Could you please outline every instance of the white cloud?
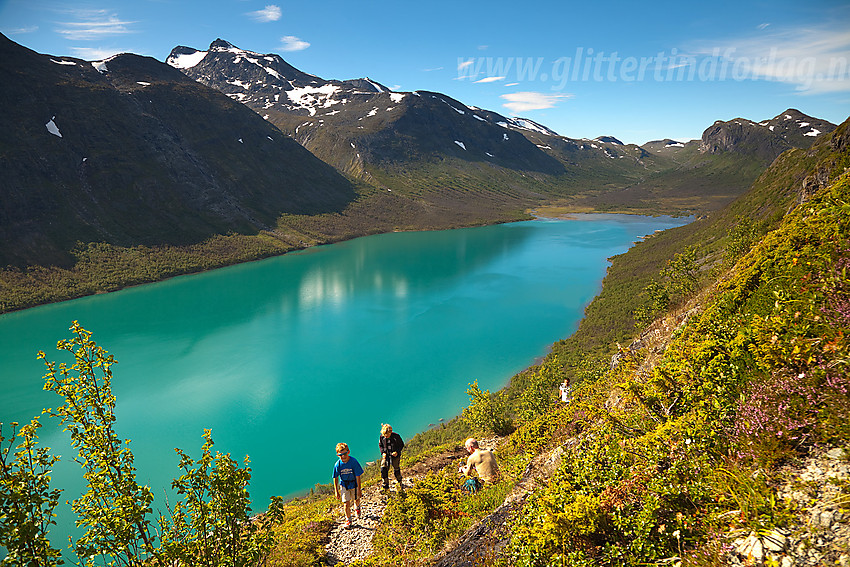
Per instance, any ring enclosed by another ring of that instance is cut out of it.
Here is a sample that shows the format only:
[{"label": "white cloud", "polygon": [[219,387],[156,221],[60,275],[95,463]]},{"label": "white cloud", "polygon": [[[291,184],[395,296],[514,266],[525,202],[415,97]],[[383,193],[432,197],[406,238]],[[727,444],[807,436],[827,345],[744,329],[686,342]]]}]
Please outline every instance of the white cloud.
[{"label": "white cloud", "polygon": [[572,94],[534,92],[526,91],[500,95],[500,98],[510,101],[502,105],[509,109],[515,114],[532,110],[537,110],[549,108],[553,108],[560,100],[565,99],[572,98]]},{"label": "white cloud", "polygon": [[79,13],[84,21],[62,22],[56,31],[71,40],[90,40],[107,36],[122,35],[135,32],[127,27],[137,22],[118,19],[117,15],[108,13],[102,10]]},{"label": "white cloud", "polygon": [[757,26],[757,29],[762,30],[770,26],[770,23],[762,23]]},{"label": "white cloud", "polygon": [[471,60],[463,61],[459,62],[457,66],[458,71],[470,66],[474,63],[474,60],[469,59]]},{"label": "white cloud", "polygon": [[36,25],[25,27],[14,29],[8,30],[7,35],[16,35],[32,33],[36,32],[40,28]]},{"label": "white cloud", "polygon": [[476,83],[487,83],[501,81],[505,79],[507,77],[503,76],[496,76],[492,77],[486,77],[482,79],[473,82]]},{"label": "white cloud", "polygon": [[276,5],[267,5],[264,9],[248,13],[247,15],[259,22],[267,22],[278,21],[282,16],[282,12],[280,7]]},{"label": "white cloud", "polygon": [[280,50],[289,52],[290,51],[298,51],[306,49],[310,46],[310,43],[302,40],[295,36],[285,36],[281,38],[281,42]]},{"label": "white cloud", "polygon": [[770,32],[764,31],[755,36],[723,41],[713,45],[705,44],[695,50],[698,56],[719,57],[727,63],[729,76],[735,80],[766,80],[792,84],[798,92],[806,94],[819,94],[831,92],[850,92],[850,29],[823,26],[815,27],[780,29],[771,28]]}]

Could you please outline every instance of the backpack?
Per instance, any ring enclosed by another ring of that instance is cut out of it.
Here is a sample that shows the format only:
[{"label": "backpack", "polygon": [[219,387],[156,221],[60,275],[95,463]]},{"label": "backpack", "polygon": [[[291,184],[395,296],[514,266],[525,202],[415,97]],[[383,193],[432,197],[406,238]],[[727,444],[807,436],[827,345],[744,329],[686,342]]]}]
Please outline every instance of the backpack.
[{"label": "backpack", "polygon": [[478,492],[482,488],[483,484],[479,478],[475,477],[467,478],[462,487],[463,491],[469,494],[474,494]]}]

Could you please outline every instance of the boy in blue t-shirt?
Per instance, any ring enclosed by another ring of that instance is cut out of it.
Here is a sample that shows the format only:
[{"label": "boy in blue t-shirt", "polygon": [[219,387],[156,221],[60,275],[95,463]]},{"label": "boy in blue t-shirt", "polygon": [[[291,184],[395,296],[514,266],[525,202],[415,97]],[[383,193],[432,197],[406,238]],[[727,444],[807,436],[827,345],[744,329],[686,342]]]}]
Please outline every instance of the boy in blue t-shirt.
[{"label": "boy in blue t-shirt", "polygon": [[347,443],[337,443],[336,452],[339,458],[335,464],[333,470],[334,489],[336,498],[344,503],[346,519],[345,528],[351,527],[351,502],[355,500],[355,512],[358,520],[361,516],[360,500],[361,496],[361,476],[364,470],[356,459],[350,456],[350,451]]}]

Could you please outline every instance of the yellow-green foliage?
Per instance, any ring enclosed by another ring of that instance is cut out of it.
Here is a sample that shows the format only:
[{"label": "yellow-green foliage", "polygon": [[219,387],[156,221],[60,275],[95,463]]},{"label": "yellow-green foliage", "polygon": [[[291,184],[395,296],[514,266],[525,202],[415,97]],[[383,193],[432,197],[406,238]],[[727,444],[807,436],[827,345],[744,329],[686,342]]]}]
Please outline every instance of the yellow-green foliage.
[{"label": "yellow-green foliage", "polygon": [[[675,556],[687,558],[691,549],[711,549],[719,534],[736,529],[759,530],[791,523],[794,511],[779,504],[769,477],[773,464],[806,451],[815,443],[845,446],[850,440],[850,347],[847,339],[850,329],[850,174],[846,175],[794,211],[743,258],[672,340],[658,364],[646,366],[641,353],[626,355],[606,378],[576,393],[575,406],[597,409],[570,414],[580,435],[565,453],[560,469],[548,487],[535,493],[514,525],[506,565],[614,565],[648,563]],[[545,436],[550,429],[543,420],[522,425],[517,433],[530,441],[536,435]]]},{"label": "yellow-green foliage", "polygon": [[508,416],[508,409],[505,402],[499,393],[492,394],[487,390],[481,390],[476,381],[466,390],[470,400],[470,405],[463,409],[461,418],[472,430],[483,433],[495,433],[501,435],[508,433],[511,427],[511,421]]},{"label": "yellow-green foliage", "polygon": [[477,520],[485,516],[502,504],[507,494],[513,486],[512,468],[508,462],[501,468],[503,480],[493,485],[485,485],[478,493],[470,495],[461,490],[464,479],[457,473],[456,465],[450,465],[441,470],[429,474],[400,497],[392,498],[388,503],[383,520],[373,540],[375,554],[368,563],[372,565],[396,565],[411,564],[431,556],[440,550],[446,542],[458,537]]},{"label": "yellow-green foliage", "polygon": [[324,539],[334,523],[335,512],[338,508],[337,501],[332,496],[321,498],[313,498],[294,501],[283,507],[283,519],[274,528],[277,544],[267,558],[267,565],[285,565],[289,567],[306,567],[318,564],[324,556]]}]

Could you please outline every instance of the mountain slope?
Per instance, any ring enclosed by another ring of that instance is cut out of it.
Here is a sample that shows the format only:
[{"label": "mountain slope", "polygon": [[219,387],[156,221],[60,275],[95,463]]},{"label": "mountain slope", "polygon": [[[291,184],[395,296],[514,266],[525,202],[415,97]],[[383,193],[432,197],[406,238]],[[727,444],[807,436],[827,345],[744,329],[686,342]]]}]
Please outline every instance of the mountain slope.
[{"label": "mountain slope", "polygon": [[0,36],[0,98],[8,117],[0,131],[0,200],[0,265],[69,264],[69,250],[78,242],[99,241],[122,245],[186,244],[229,231],[252,233],[274,224],[282,212],[313,214],[340,210],[355,197],[352,183],[249,110],[156,60],[126,53],[98,63],[38,54]]},{"label": "mountain slope", "polygon": [[180,45],[173,50],[166,61],[198,81],[219,90],[252,108],[320,157],[344,171],[357,171],[364,161],[381,165],[435,159],[445,155],[472,161],[485,161],[508,168],[559,174],[564,169],[521,136],[510,136],[508,129],[512,120],[501,116],[483,117],[461,103],[444,95],[429,92],[397,93],[367,78],[343,81],[327,80],[297,70],[275,54],[261,54],[240,49],[218,38],[204,52]]},{"label": "mountain slope", "polygon": [[[183,46],[175,47],[167,61],[189,76],[248,105],[321,158],[380,187],[440,199],[433,186],[442,185],[442,195],[452,191],[468,191],[473,199],[497,186],[502,187],[502,198],[528,204],[542,196],[567,196],[590,188],[601,191],[630,185],[673,163],[608,136],[593,141],[569,139],[529,119],[508,117],[489,110],[469,106],[446,95],[432,91],[394,92],[368,78],[348,81],[325,80],[293,68],[276,54],[261,54],[240,49],[219,38],[205,52]],[[465,177],[465,184],[446,181]]]},{"label": "mountain slope", "polygon": [[703,132],[701,143],[701,151],[714,154],[728,152],[753,155],[768,163],[790,148],[806,148],[812,145],[819,136],[833,131],[837,126],[825,120],[806,115],[795,109],[789,109],[769,120],[759,122],[738,118],[728,121],[718,121]]}]

